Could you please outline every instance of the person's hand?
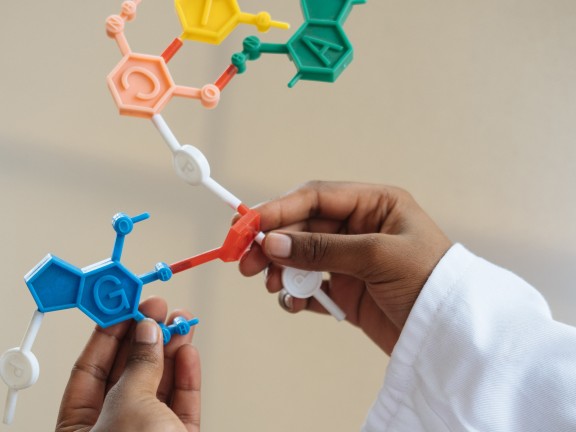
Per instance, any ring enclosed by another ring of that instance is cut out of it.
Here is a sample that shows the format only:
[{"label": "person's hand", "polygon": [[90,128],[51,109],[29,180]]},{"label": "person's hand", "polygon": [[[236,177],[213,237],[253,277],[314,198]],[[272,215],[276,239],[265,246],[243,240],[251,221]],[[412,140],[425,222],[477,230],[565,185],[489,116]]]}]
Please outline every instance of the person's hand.
[{"label": "person's hand", "polygon": [[[74,366],[62,400],[55,432],[99,431],[146,432],[200,431],[200,365],[198,353],[191,344],[193,330],[185,336],[175,335],[164,348],[160,328],[153,320],[160,322],[166,321],[167,309],[166,302],[159,298],[151,298],[140,304],[140,311],[149,318],[138,323],[126,322],[104,329],[97,327]],[[166,322],[170,323],[179,315],[191,320],[191,315],[184,311],[173,311]]]},{"label": "person's hand", "polygon": [[[246,276],[252,276],[267,268],[266,287],[272,293],[282,291],[281,272],[283,266],[330,273],[330,278],[323,282],[322,288],[346,312],[348,321],[360,327],[381,349],[390,354],[421,290],[435,266],[451,245],[450,241],[407,192],[397,188],[366,184],[311,182],[283,197],[255,207],[261,216],[261,229],[267,233],[262,247],[254,245],[240,261],[240,271]],[[304,309],[325,313],[324,309],[314,298],[296,299],[281,293],[281,302],[289,311],[296,312]]]}]

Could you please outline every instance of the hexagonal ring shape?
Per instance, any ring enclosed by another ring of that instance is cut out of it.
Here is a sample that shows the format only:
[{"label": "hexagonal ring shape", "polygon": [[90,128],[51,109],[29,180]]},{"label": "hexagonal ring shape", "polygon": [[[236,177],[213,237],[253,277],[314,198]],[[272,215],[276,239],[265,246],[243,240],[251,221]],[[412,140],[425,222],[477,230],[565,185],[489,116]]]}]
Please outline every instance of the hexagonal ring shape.
[{"label": "hexagonal ring shape", "polygon": [[110,73],[107,78],[108,86],[119,109],[120,114],[146,118],[150,118],[162,110],[172,97],[175,85],[165,61],[162,57],[135,53],[128,53]]},{"label": "hexagonal ring shape", "polygon": [[334,82],[353,59],[353,48],[342,28],[338,23],[311,21],[302,26],[287,43],[289,53],[303,79]]},{"label": "hexagonal ring shape", "polygon": [[107,260],[82,270],[85,275],[81,290],[78,307],[101,327],[107,327],[132,318],[136,316],[143,284],[141,280],[120,263],[116,261]]}]

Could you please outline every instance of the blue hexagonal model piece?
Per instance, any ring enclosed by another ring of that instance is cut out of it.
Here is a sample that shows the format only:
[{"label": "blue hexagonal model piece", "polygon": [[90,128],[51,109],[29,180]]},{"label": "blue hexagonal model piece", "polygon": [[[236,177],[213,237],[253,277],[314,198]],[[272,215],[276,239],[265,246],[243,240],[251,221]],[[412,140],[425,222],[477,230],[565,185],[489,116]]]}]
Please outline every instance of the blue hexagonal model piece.
[{"label": "blue hexagonal model piece", "polygon": [[66,309],[76,307],[83,275],[82,271],[76,267],[49,253],[43,260],[26,275],[24,279],[37,305],[40,312],[47,312]]},{"label": "blue hexagonal model piece", "polygon": [[138,306],[143,284],[142,280],[131,272],[118,261],[106,260],[83,269],[84,277],[78,303],[78,307],[98,324],[102,327],[107,327],[135,317],[138,312]]},{"label": "blue hexagonal model piece", "polygon": [[[131,319],[140,320],[146,318],[138,309],[142,289],[143,285],[156,281],[168,281],[172,276],[172,269],[164,263],[158,263],[151,272],[137,276],[120,263],[125,237],[132,232],[134,224],[147,219],[149,215],[145,213],[131,218],[123,213],[117,213],[112,220],[112,225],[117,234],[111,257],[99,263],[80,269],[55,256],[49,254],[25,276],[25,281],[41,313],[77,307],[103,328]],[[174,324],[167,326],[162,324],[164,343],[168,343],[173,334],[187,334],[191,326],[197,325],[198,319],[187,320],[179,317]]]}]

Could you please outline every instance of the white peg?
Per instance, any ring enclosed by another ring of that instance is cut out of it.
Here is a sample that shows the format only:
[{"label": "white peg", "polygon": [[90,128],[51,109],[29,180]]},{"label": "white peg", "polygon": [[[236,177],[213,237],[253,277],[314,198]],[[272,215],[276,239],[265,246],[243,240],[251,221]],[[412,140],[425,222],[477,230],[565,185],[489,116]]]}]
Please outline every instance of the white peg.
[{"label": "white peg", "polygon": [[287,267],[283,269],[282,278],[283,288],[291,295],[296,298],[306,298],[313,297],[333,316],[339,321],[345,320],[345,314],[331,298],[321,289],[322,279],[322,273],[308,271]]}]

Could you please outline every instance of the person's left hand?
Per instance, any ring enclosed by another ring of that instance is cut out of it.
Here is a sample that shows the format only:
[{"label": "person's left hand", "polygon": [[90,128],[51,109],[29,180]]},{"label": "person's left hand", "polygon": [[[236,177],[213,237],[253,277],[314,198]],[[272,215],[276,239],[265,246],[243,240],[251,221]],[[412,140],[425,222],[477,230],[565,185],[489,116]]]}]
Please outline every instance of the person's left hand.
[{"label": "person's left hand", "polygon": [[[137,324],[133,322],[126,322],[104,329],[97,326],[82,353],[75,363],[62,400],[55,432],[120,431],[125,432],[136,431],[140,432],[153,431],[171,432],[178,431],[198,432],[200,428],[200,364],[198,352],[191,344],[193,330],[186,336],[175,335],[167,345],[163,347],[162,336],[159,326],[149,318]],[[158,322],[166,321],[167,305],[163,299],[151,298],[140,304],[140,312]],[[184,311],[173,311],[166,322],[171,323],[175,317],[182,316],[190,320],[192,315]]]}]

